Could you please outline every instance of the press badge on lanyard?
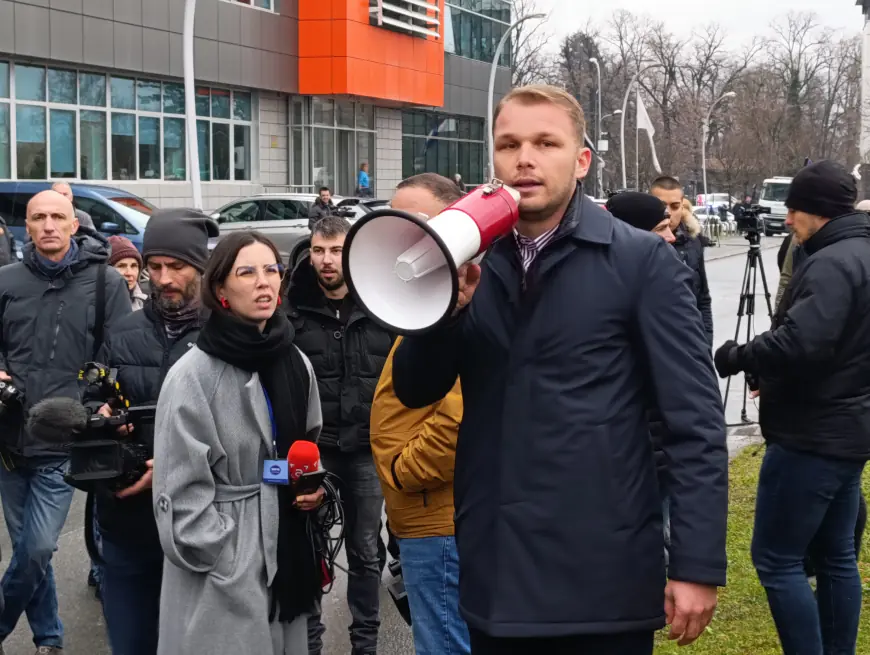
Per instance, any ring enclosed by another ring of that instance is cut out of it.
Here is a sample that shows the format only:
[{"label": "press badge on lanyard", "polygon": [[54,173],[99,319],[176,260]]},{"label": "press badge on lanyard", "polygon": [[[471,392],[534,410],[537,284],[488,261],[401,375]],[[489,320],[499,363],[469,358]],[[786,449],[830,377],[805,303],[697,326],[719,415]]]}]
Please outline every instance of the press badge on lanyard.
[{"label": "press badge on lanyard", "polygon": [[273,449],[271,454],[274,459],[268,459],[264,460],[263,469],[263,475],[262,479],[264,483],[276,485],[289,485],[289,478],[288,463],[286,459],[283,460],[277,459],[277,428],[270,399],[264,387],[263,389],[269,414],[272,433],[272,437]]}]

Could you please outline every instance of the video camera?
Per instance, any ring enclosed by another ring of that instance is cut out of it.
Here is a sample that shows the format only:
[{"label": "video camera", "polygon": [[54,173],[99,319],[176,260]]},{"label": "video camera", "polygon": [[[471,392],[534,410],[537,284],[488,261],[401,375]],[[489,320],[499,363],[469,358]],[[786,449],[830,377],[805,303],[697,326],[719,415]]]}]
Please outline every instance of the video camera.
[{"label": "video camera", "polygon": [[[79,378],[88,385],[84,397],[94,399],[84,404],[85,420],[81,428],[72,430],[74,439],[70,446],[70,470],[65,480],[72,486],[85,491],[91,491],[100,482],[115,491],[131,486],[141,478],[147,470],[146,462],[153,457],[151,445],[138,440],[144,426],[153,425],[156,412],[156,405],[130,407],[129,401],[124,397],[111,369],[101,364],[91,361],[80,371]],[[115,411],[110,418],[97,413],[103,404],[108,404]],[[132,426],[134,430],[126,435],[121,435],[118,430],[125,426]]]},{"label": "video camera", "polygon": [[761,220],[761,214],[769,214],[772,212],[771,208],[757,204],[754,204],[747,208],[742,208],[742,212],[738,212],[735,216],[735,220],[738,231],[746,232],[746,237],[751,239],[752,237],[760,235],[764,230],[763,218]]}]

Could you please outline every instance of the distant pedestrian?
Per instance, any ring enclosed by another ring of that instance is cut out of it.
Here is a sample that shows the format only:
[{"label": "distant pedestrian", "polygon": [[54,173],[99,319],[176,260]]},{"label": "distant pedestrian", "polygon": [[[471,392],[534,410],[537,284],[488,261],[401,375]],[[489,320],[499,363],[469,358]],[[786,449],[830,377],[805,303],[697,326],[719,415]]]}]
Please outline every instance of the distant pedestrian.
[{"label": "distant pedestrian", "polygon": [[121,273],[127,283],[130,294],[133,311],[142,309],[148,297],[141,289],[139,281],[142,270],[143,259],[137,248],[125,237],[118,235],[114,235],[108,238],[111,249],[108,263]]},{"label": "distant pedestrian", "polygon": [[372,192],[370,186],[369,167],[367,162],[361,162],[357,178],[357,195],[360,197],[372,197]]},{"label": "distant pedestrian", "polygon": [[[91,216],[86,212],[75,207],[74,211],[80,227],[84,227],[93,230],[97,230]],[[65,182],[57,182],[52,185],[52,189],[67,198],[69,201],[74,203],[74,196],[71,186]]]}]

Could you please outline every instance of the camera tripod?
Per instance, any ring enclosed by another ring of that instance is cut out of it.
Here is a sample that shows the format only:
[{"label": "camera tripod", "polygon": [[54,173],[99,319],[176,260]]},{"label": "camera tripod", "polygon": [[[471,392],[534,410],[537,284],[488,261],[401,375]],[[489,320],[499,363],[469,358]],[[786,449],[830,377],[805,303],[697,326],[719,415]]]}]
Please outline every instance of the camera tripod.
[{"label": "camera tripod", "polygon": [[[749,250],[747,256],[737,316],[737,323],[734,340],[739,342],[742,320],[746,316],[746,344],[750,341],[753,335],[758,274],[760,272],[769,318],[773,319],[773,311],[771,303],[771,296],[761,255],[760,238],[760,231],[754,230],[749,232],[744,236],[749,242]],[[747,414],[748,380],[744,378],[743,398],[741,416],[742,424],[751,424]],[[732,377],[728,377],[723,405],[727,409]]]}]

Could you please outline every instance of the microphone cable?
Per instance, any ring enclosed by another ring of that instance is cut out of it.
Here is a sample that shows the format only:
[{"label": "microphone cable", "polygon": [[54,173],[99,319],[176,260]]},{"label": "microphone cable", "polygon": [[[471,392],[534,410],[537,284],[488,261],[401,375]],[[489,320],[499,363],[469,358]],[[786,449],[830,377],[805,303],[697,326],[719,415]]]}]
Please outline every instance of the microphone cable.
[{"label": "microphone cable", "polygon": [[345,520],[343,508],[336,486],[333,480],[338,478],[333,474],[327,473],[322,483],[325,491],[325,498],[321,507],[311,514],[307,525],[308,537],[314,553],[320,557],[324,571],[329,580],[328,584],[323,590],[324,594],[330,592],[335,580],[335,570],[339,553],[344,543],[345,536]]}]

